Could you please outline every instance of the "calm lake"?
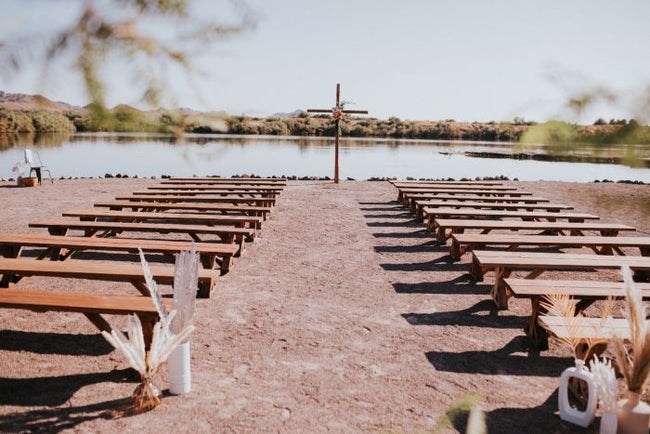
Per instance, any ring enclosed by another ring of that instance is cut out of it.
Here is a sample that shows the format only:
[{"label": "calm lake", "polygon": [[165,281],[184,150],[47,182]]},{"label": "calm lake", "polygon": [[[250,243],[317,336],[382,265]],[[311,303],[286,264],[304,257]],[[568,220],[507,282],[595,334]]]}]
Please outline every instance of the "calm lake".
[{"label": "calm lake", "polygon": [[[226,176],[238,174],[316,176],[333,176],[333,138],[256,137],[240,136],[187,135],[181,141],[169,136],[142,134],[76,134],[71,136],[31,137],[0,143],[0,178],[14,177],[12,166],[23,159],[24,148],[37,150],[44,165],[49,167],[54,177],[97,176],[107,173],[146,176],[159,176],[163,174],[183,176],[216,174]],[[340,172],[342,179],[349,177],[360,180],[376,177],[453,178],[502,175],[523,180],[556,180],[590,182],[596,179],[637,180],[650,183],[650,169],[610,164],[572,163],[528,160],[477,158],[463,155],[464,151],[508,151],[512,144],[368,139],[343,139],[340,154]]]}]

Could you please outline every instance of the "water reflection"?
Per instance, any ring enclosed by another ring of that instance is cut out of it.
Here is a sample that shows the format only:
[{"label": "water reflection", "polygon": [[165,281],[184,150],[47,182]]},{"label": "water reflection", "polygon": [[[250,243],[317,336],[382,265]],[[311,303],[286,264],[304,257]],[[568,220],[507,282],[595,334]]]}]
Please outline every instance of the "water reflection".
[{"label": "water reflection", "polygon": [[[38,150],[44,163],[52,169],[55,176],[95,176],[111,173],[145,176],[171,174],[184,176],[212,174],[229,175],[246,173],[263,175],[332,176],[333,144],[332,138],[260,136],[210,135],[189,134],[181,138],[159,134],[87,133],[83,134],[13,135],[0,135],[0,177],[12,177],[11,169],[17,161],[22,161],[24,148],[31,147]],[[366,179],[372,177],[424,177],[428,178],[494,176],[503,175],[524,180],[548,179],[574,181],[592,181],[596,179],[629,179],[650,182],[650,169],[625,167],[621,165],[478,158],[470,158],[464,155],[466,151],[491,153],[513,151],[513,145],[508,143],[476,142],[457,142],[381,139],[346,139],[342,140],[340,169],[342,178]]]}]

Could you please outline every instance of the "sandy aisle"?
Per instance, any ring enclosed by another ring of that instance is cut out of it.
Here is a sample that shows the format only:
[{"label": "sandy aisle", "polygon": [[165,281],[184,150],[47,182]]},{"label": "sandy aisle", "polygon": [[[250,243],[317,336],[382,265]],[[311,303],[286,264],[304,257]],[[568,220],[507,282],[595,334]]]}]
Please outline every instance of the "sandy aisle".
[{"label": "sandy aisle", "polygon": [[[199,300],[195,322],[199,327],[192,341],[194,391],[186,397],[167,397],[154,412],[127,418],[109,419],[110,411],[123,404],[135,386],[121,358],[81,315],[0,310],[0,360],[5,369],[0,378],[0,430],[73,428],[86,431],[144,430],[221,431],[321,431],[414,430],[431,428],[452,402],[469,392],[481,394],[491,432],[531,431],[529,423],[534,420],[533,432],[567,432],[573,429],[555,417],[557,376],[571,363],[568,351],[556,345],[542,354],[530,351],[522,331],[529,310],[528,303],[515,301],[509,311],[496,312],[488,296],[490,280],[477,286],[467,280],[468,261],[449,263],[447,247],[437,246],[430,235],[395,201],[396,191],[385,182],[344,182],[338,186],[323,182],[291,182],[258,239],[220,282],[212,300]],[[36,232],[25,225],[31,218],[56,216],[67,209],[91,207],[92,202],[136,190],[155,180],[102,180],[63,181],[37,189],[1,188],[0,231]],[[650,187],[644,186],[555,183],[516,183],[523,189],[598,215],[605,221],[627,223],[650,234]],[[132,291],[128,287],[79,281],[74,290]],[[19,282],[19,287],[42,285],[62,289],[71,282],[33,278]],[[164,374],[157,382],[164,387]]]}]

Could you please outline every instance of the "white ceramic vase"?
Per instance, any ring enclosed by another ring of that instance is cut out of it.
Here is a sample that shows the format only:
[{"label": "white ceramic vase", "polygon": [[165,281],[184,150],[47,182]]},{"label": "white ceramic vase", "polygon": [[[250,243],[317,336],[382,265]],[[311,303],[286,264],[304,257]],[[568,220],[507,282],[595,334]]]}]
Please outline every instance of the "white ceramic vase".
[{"label": "white ceramic vase", "polygon": [[188,341],[177,346],[169,356],[167,362],[169,389],[169,393],[176,395],[185,394],[191,392],[191,373],[190,350],[190,342]]},{"label": "white ceramic vase", "polygon": [[[559,390],[558,403],[561,419],[567,422],[583,427],[588,427],[592,422],[594,418],[597,404],[597,395],[595,381],[593,374],[584,367],[584,361],[576,358],[575,363],[575,367],[568,368],[561,374],[559,386]],[[588,399],[585,411],[580,411],[570,405],[568,396],[569,381],[572,377],[583,381],[587,384],[588,390]]]},{"label": "white ceramic vase", "polygon": [[600,423],[600,427],[599,434],[617,434],[617,415],[616,411],[611,411],[609,412],[603,412]]}]

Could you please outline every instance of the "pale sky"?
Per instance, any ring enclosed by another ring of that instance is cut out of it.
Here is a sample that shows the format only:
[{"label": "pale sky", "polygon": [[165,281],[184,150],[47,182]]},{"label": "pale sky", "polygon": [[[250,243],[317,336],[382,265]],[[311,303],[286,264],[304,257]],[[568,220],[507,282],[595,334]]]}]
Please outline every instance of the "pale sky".
[{"label": "pale sky", "polygon": [[[589,123],[599,117],[633,117],[633,99],[650,84],[650,58],[647,47],[650,40],[650,1],[550,0],[543,2],[469,0],[465,1],[315,0],[248,0],[247,4],[259,17],[255,30],[223,41],[193,60],[203,74],[194,78],[193,88],[173,69],[169,72],[168,89],[180,106],[204,110],[225,110],[234,114],[262,115],[317,107],[325,108],[333,106],[335,83],[342,83],[342,99],[353,101],[356,109],[367,109],[373,117],[386,118],[477,121],[510,120],[517,116],[539,121],[558,116]],[[74,0],[1,0],[0,40],[25,31],[45,35],[70,22],[84,2]],[[13,75],[0,75],[0,90],[24,93],[41,93],[50,98],[81,105],[88,102],[77,75],[71,73],[71,59],[49,68],[45,82],[40,79],[42,67],[36,63]],[[571,118],[563,106],[575,92],[605,86],[623,97],[617,106],[599,106],[579,119]],[[123,65],[115,62],[105,69],[110,86],[108,105],[123,103],[138,105],[138,93],[131,80],[122,73]],[[198,0],[196,7],[202,18],[231,16],[232,12],[220,1]]]}]

